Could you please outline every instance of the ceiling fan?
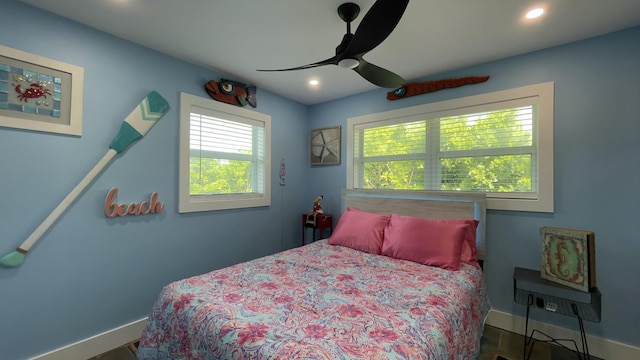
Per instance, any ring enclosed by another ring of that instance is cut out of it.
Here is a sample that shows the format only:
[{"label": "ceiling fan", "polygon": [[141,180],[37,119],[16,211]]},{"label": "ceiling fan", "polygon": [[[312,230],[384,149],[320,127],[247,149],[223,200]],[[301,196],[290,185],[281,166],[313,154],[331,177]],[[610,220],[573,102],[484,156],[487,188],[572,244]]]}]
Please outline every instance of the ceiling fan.
[{"label": "ceiling fan", "polygon": [[388,37],[398,24],[410,0],[377,0],[365,15],[354,34],[351,33],[351,22],[359,15],[360,7],[354,3],[344,3],[338,7],[338,16],[347,23],[347,32],[344,36],[341,43],[336,47],[335,56],[322,61],[292,68],[268,70],[257,70],[260,71],[287,71],[307,69],[327,65],[337,65],[344,68],[352,69],[368,81],[378,86],[388,88],[396,88],[404,84],[404,79],[395,73],[370,63],[363,59],[364,55],[379,45]]}]

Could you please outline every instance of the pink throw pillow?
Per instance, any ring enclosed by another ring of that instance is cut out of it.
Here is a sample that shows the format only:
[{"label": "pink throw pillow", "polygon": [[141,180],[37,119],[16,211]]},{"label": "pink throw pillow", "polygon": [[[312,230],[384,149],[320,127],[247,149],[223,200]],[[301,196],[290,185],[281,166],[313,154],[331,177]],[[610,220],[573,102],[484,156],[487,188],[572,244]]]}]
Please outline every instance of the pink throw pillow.
[{"label": "pink throw pillow", "polygon": [[462,247],[465,240],[465,235],[469,226],[464,223],[448,223],[392,214],[384,233],[384,241],[382,249],[382,254],[390,257],[417,262],[427,265],[436,266],[446,269],[455,270],[459,269]]},{"label": "pink throw pillow", "polygon": [[436,221],[450,223],[463,223],[468,225],[467,231],[465,235],[465,240],[463,244],[460,261],[479,267],[479,264],[477,260],[476,233],[477,227],[480,221],[473,219],[437,219]]},{"label": "pink throw pillow", "polygon": [[389,220],[389,216],[380,215],[354,209],[349,209],[342,214],[336,227],[329,239],[328,243],[332,245],[339,245],[366,252],[373,254],[380,255],[383,242],[384,230]]}]

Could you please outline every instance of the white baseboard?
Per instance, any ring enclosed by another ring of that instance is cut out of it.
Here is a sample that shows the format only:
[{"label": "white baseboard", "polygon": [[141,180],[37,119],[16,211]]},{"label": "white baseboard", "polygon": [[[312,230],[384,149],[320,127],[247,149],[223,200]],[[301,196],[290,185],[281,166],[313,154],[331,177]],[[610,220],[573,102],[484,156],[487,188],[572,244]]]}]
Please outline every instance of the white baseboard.
[{"label": "white baseboard", "polygon": [[[607,360],[633,360],[640,359],[640,348],[614,341],[598,337],[587,335],[587,342],[590,355],[591,355]],[[515,333],[523,335],[525,328],[525,318],[492,309],[487,317],[486,324],[492,326]],[[542,322],[536,321],[529,319],[529,329],[536,329],[554,338],[567,339],[573,339],[581,348],[581,337],[579,332]]]},{"label": "white baseboard", "polygon": [[[126,344],[139,338],[146,324],[147,317],[133,322],[50,352],[35,357],[30,360],[86,360],[122,345]],[[640,348],[610,340],[588,335],[587,338],[590,354],[603,359],[612,360],[631,360],[640,359]],[[486,324],[492,326],[515,333],[523,334],[525,318],[492,309],[487,317]],[[581,344],[579,332],[541,322],[530,320],[528,325],[555,338],[572,339]]]},{"label": "white baseboard", "polygon": [[115,328],[80,341],[32,358],[29,360],[86,360],[118,347],[126,344],[140,338],[146,324],[148,318],[144,318],[116,328]]}]

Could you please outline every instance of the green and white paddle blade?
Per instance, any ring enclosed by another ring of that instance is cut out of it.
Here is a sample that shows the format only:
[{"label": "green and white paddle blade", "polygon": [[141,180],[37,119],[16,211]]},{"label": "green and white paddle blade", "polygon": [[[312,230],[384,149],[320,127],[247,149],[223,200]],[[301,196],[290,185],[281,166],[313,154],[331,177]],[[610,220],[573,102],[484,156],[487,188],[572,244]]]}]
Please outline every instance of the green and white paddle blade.
[{"label": "green and white paddle blade", "polygon": [[124,121],[121,126],[120,131],[110,144],[110,148],[119,153],[123,152],[128,146],[145,135],[155,124],[169,109],[169,104],[157,91],[152,91]]},{"label": "green and white paddle blade", "polygon": [[18,267],[23,264],[25,257],[26,252],[18,247],[16,250],[0,258],[0,265],[4,267],[15,268],[13,267]]}]

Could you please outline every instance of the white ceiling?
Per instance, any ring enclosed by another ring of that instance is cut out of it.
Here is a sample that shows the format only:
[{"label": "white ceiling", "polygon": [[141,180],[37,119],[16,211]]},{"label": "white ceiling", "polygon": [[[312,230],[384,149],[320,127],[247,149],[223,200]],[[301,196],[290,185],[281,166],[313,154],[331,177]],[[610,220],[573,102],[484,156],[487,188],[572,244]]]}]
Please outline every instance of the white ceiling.
[{"label": "white ceiling", "polygon": [[[346,30],[346,24],[337,16],[337,8],[344,0],[106,0],[20,0],[27,3],[117,36],[201,66],[223,73],[228,78],[256,85],[259,91],[263,89],[306,104],[314,104],[355,94],[377,88],[351,70],[329,65],[311,69],[287,72],[257,72],[256,69],[271,69],[296,67],[332,57]],[[365,56],[367,61],[395,72],[408,81],[455,69],[528,52],[640,25],[640,0],[544,0],[540,1],[506,0],[411,0],[398,26],[384,42]],[[538,5],[546,9],[545,15],[536,21],[524,22],[524,12]],[[352,33],[375,0],[351,0],[361,6],[360,16],[352,23]],[[314,89],[306,83],[316,77],[321,84]]]}]

